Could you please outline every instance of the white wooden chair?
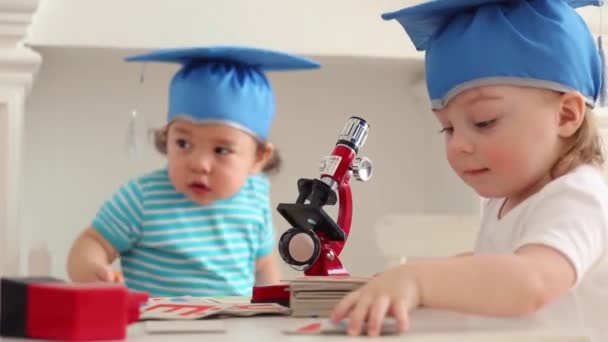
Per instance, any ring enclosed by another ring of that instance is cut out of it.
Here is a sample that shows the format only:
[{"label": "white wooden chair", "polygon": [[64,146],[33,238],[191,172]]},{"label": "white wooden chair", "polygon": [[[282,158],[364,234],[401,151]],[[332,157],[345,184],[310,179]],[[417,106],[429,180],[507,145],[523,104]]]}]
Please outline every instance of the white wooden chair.
[{"label": "white wooden chair", "polygon": [[374,226],[377,242],[386,259],[386,268],[404,262],[409,259],[448,256],[471,251],[474,245],[476,233],[478,229],[479,219],[477,215],[446,215],[424,214],[391,214],[380,218]]}]

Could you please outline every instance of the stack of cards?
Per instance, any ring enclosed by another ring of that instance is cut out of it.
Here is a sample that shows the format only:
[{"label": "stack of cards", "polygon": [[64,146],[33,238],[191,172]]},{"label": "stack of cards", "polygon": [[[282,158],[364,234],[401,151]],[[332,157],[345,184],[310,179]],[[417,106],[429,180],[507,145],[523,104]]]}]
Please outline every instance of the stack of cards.
[{"label": "stack of cards", "polygon": [[152,298],[144,305],[140,308],[140,320],[193,320],[205,318],[213,316],[251,316],[264,314],[269,315],[288,315],[290,312],[289,308],[273,303],[259,303],[253,304],[245,297],[234,298],[194,297],[174,297],[170,298]]},{"label": "stack of cards", "polygon": [[347,294],[352,291],[357,289],[366,283],[371,278],[363,277],[348,277],[326,276],[310,276],[298,279],[292,281],[290,287],[290,307],[292,311],[292,316],[297,317],[328,317],[336,304]]}]

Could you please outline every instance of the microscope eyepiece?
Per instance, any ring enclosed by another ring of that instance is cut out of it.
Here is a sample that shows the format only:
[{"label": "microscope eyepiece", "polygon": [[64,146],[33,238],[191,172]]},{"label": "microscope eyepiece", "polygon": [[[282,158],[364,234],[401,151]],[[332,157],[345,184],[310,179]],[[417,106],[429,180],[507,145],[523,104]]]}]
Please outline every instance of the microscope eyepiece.
[{"label": "microscope eyepiece", "polygon": [[357,153],[358,151],[364,144],[368,135],[369,129],[369,124],[363,119],[359,117],[355,116],[351,116],[347,121],[342,130],[339,136],[337,144],[342,144],[346,145],[350,147]]}]

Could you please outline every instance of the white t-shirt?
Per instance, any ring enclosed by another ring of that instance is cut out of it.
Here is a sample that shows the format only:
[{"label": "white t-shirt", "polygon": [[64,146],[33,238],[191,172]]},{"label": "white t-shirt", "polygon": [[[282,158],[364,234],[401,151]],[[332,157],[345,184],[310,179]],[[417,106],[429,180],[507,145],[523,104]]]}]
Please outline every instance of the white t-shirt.
[{"label": "white t-shirt", "polygon": [[599,169],[585,165],[549,183],[541,190],[518,205],[500,219],[498,215],[504,199],[491,199],[484,201],[481,224],[474,252],[480,254],[512,253],[522,246],[529,244],[540,244],[550,246],[565,255],[576,269],[576,283],[568,294],[535,313],[530,318],[549,328],[580,331],[593,337],[592,341],[608,341],[608,188]]}]

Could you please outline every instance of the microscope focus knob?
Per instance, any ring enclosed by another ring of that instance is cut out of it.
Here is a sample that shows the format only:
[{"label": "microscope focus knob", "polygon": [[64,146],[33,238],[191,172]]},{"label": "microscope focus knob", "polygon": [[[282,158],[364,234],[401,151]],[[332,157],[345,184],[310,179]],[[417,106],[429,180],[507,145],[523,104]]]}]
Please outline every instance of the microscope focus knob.
[{"label": "microscope focus knob", "polygon": [[352,171],[355,178],[359,181],[363,182],[367,181],[372,177],[373,165],[370,159],[366,157],[357,157],[353,162],[352,167]]}]

